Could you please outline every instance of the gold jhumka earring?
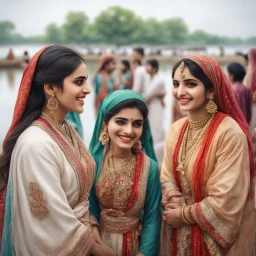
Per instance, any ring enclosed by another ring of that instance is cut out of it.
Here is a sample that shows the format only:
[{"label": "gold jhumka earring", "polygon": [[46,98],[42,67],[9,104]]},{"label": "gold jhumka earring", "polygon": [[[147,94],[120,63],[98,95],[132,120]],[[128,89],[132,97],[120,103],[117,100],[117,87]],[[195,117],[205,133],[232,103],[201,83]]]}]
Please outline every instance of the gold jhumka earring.
[{"label": "gold jhumka earring", "polygon": [[213,99],[212,95],[209,99],[209,100],[206,106],[206,109],[209,114],[215,114],[217,112],[218,108],[216,104],[213,100]]},{"label": "gold jhumka earring", "polygon": [[133,151],[136,152],[140,152],[142,148],[142,144],[140,140],[138,140],[134,145],[132,148]]},{"label": "gold jhumka earring", "polygon": [[54,113],[56,109],[57,109],[59,104],[55,96],[56,95],[52,95],[48,101],[47,104],[47,109],[49,109],[52,116],[53,114],[53,116],[56,114]]},{"label": "gold jhumka earring", "polygon": [[109,136],[108,131],[106,125],[100,135],[99,140],[102,144],[103,145],[107,144],[109,141]]},{"label": "gold jhumka earring", "polygon": [[178,68],[179,68],[181,78],[183,78],[184,80],[185,76],[183,73],[185,68],[185,65],[183,61],[182,61]]}]

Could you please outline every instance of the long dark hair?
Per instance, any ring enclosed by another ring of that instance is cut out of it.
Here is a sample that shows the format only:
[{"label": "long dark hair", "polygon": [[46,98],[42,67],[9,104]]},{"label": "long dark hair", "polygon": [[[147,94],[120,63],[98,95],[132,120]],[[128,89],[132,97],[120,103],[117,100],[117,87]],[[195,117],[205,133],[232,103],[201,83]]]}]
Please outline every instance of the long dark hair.
[{"label": "long dark hair", "polygon": [[121,102],[114,106],[103,118],[104,123],[107,124],[111,118],[122,110],[128,108],[135,108],[139,110],[143,117],[144,122],[143,123],[143,131],[144,133],[147,118],[148,114],[148,109],[145,103],[140,100],[136,99],[129,99]]},{"label": "long dark hair", "polygon": [[3,145],[3,152],[0,158],[0,173],[1,185],[0,192],[4,189],[7,183],[12,152],[16,142],[21,133],[30,126],[33,121],[40,117],[42,110],[46,100],[44,94],[44,84],[51,84],[59,88],[63,88],[63,82],[66,77],[73,73],[78,66],[84,61],[82,57],[71,49],[58,45],[54,45],[46,49],[41,55],[38,60],[35,71],[31,86],[31,91],[28,100],[26,104],[25,110],[18,125],[12,130],[6,139]]},{"label": "long dark hair", "polygon": [[185,65],[189,70],[192,75],[197,78],[203,83],[206,90],[213,88],[215,88],[214,87],[211,81],[204,73],[201,67],[191,60],[185,58],[176,63],[173,68],[172,73],[172,78],[174,78],[174,75],[177,69],[182,62],[184,62]]}]

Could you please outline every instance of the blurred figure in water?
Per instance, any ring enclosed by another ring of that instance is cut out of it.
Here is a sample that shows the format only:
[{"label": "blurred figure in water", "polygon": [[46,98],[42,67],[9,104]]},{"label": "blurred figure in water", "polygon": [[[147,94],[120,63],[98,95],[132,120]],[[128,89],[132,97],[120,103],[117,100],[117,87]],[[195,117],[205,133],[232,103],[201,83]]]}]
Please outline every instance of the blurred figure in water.
[{"label": "blurred figure in water", "polygon": [[14,60],[15,58],[12,48],[11,47],[6,57],[6,60]]}]

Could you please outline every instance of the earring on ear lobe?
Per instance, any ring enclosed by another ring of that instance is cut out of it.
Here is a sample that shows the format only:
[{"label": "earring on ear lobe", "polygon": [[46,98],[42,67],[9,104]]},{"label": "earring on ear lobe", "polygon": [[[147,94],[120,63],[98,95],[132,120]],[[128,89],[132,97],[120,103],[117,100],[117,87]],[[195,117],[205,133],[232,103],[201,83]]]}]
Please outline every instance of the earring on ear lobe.
[{"label": "earring on ear lobe", "polygon": [[140,140],[138,140],[134,145],[132,148],[133,151],[136,152],[140,152],[142,149],[142,144]]},{"label": "earring on ear lobe", "polygon": [[206,106],[206,109],[209,114],[215,114],[217,112],[218,108],[218,107],[214,101],[213,102],[213,97],[211,96],[210,95],[209,100]]},{"label": "earring on ear lobe", "polygon": [[54,117],[55,113],[54,113],[58,107],[59,104],[55,96],[56,95],[51,95],[51,96],[47,103],[47,109],[49,109],[52,116],[53,115]]},{"label": "earring on ear lobe", "polygon": [[103,145],[107,144],[109,141],[109,136],[108,131],[106,125],[100,135],[99,140],[102,144]]}]

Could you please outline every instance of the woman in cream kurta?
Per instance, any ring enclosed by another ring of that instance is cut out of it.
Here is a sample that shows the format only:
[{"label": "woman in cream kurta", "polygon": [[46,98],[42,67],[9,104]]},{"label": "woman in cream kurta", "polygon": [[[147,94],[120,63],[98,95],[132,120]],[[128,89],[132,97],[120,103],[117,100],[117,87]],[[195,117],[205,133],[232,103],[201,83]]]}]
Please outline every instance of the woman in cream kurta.
[{"label": "woman in cream kurta", "polygon": [[[70,163],[58,144],[41,128],[35,124],[24,131],[18,140],[13,151],[12,159],[10,169],[9,185],[11,194],[11,203],[16,205],[12,214],[12,230],[14,247],[18,249],[15,254],[22,255],[87,255],[88,252],[95,239],[91,234],[91,224],[94,220],[88,209],[89,205],[88,197],[90,189],[92,185],[95,173],[95,164],[89,154],[84,152],[87,179],[83,181],[74,170]],[[3,240],[8,239],[9,231],[7,227],[4,231]],[[4,244],[2,251],[6,253],[7,244]],[[79,183],[84,182],[84,187]],[[86,193],[85,196],[80,193]],[[66,154],[70,154],[67,150]]]},{"label": "woman in cream kurta", "polygon": [[[171,200],[170,208],[179,210],[179,217],[174,217],[167,222],[165,212],[162,228],[160,255],[241,255],[254,256],[254,241],[254,188],[253,184],[254,170],[252,145],[250,140],[248,127],[234,95],[231,86],[217,63],[209,57],[201,55],[195,55],[182,60],[196,63],[209,78],[214,87],[215,102],[222,111],[211,115],[202,122],[203,126],[197,127],[197,133],[201,136],[189,137],[189,131],[194,125],[189,118],[184,118],[174,123],[169,130],[167,137],[161,177],[163,201],[171,194],[175,194]],[[191,79],[191,75],[183,75],[184,65],[180,70],[180,79]],[[183,154],[187,147],[185,161],[181,161]],[[192,97],[184,93],[184,98]],[[194,138],[198,139],[191,144]]]},{"label": "woman in cream kurta", "polygon": [[89,212],[89,195],[95,176],[95,163],[89,154],[82,140],[65,118],[68,112],[83,113],[84,97],[90,93],[87,83],[87,70],[83,58],[70,49],[63,46],[55,45],[45,47],[35,54],[23,74],[15,107],[13,119],[3,144],[3,153],[0,157],[1,188],[0,199],[1,203],[0,214],[0,232],[2,242],[1,255],[5,256],[24,255],[99,255],[116,255],[100,238],[97,221]]}]

